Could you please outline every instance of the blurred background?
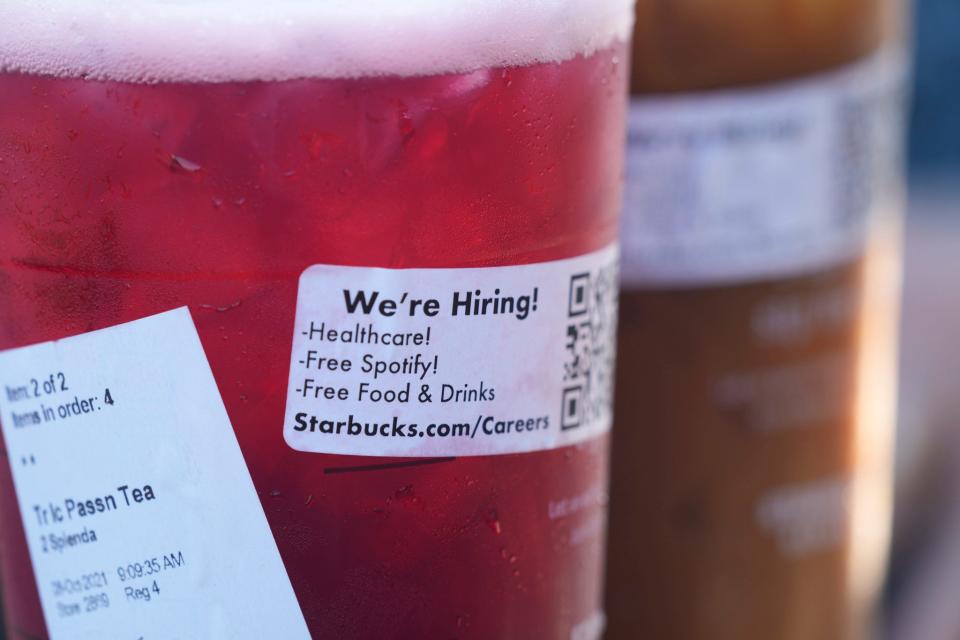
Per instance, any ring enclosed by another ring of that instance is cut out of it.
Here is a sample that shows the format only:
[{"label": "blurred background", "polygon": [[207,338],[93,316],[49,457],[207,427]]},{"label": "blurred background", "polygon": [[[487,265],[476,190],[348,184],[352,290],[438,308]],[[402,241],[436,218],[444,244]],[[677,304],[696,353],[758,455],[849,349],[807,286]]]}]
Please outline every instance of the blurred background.
[{"label": "blurred background", "polygon": [[955,598],[960,589],[960,342],[957,332],[960,322],[960,102],[960,2],[956,0],[917,0],[915,7],[916,61],[914,72],[915,89],[910,138],[910,206],[906,234],[906,269],[902,331],[901,390],[897,456],[898,476],[894,549],[887,598],[889,636],[894,640],[946,640],[960,637],[960,611]]}]

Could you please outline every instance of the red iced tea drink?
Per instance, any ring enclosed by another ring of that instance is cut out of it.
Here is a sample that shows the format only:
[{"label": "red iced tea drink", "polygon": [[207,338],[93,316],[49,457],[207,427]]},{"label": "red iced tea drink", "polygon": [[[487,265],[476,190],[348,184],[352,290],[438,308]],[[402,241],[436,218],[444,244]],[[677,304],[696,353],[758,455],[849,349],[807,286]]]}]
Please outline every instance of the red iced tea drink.
[{"label": "red iced tea drink", "polygon": [[[433,1],[401,10],[386,1],[361,9],[283,1],[269,9],[218,2],[124,6],[102,1],[48,11],[18,0],[0,10],[0,22],[14,27],[0,46],[0,312],[0,350],[96,331],[187,305],[310,634],[325,638],[558,638],[595,636],[601,623],[601,577],[607,468],[607,431],[557,447],[538,444],[472,449],[446,443],[418,450],[364,448],[369,455],[331,455],[321,426],[303,448],[286,444],[285,431],[297,437],[299,421],[287,420],[293,387],[312,410],[337,410],[339,373],[310,355],[311,383],[335,387],[332,398],[288,385],[303,294],[300,278],[311,266],[372,268],[441,270],[456,281],[458,269],[552,264],[602,251],[617,239],[630,3],[553,1],[526,8],[481,2],[454,9]],[[2,571],[8,630],[15,637],[46,637],[52,614],[41,602],[27,545],[24,506],[18,505],[10,470],[22,461],[11,454],[2,468]],[[547,427],[524,414],[487,420],[471,408],[483,433]],[[491,305],[519,323],[520,297],[490,285],[483,296],[514,300]],[[396,342],[378,351],[367,343],[373,359],[401,363],[409,354]],[[396,417],[373,403],[379,414],[343,413],[345,442],[351,421]],[[112,611],[130,599],[108,585]],[[533,298],[544,310],[544,282],[532,282]],[[494,341],[488,349],[505,369],[512,365]],[[380,315],[367,336],[396,327]],[[485,399],[468,379],[465,401]],[[422,441],[457,431],[437,425]],[[441,375],[457,354],[438,354]],[[435,337],[453,332],[444,326],[424,325]],[[454,297],[454,315],[475,309]],[[596,370],[609,354],[594,352]],[[64,483],[83,477],[67,469]],[[227,589],[257,591],[257,583]],[[445,290],[436,308],[446,311]]]}]

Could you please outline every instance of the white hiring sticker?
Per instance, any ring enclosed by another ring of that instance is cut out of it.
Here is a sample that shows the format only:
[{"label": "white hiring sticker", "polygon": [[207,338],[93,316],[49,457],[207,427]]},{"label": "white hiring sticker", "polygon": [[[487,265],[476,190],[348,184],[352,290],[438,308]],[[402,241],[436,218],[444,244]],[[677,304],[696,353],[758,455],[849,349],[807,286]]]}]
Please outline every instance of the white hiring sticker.
[{"label": "white hiring sticker", "polygon": [[284,429],[287,444],[299,451],[358,455],[412,457],[485,455],[553,449],[592,438],[610,429],[617,293],[617,248],[612,247],[572,259],[536,264],[489,268],[393,269],[315,265],[304,272],[300,280]]},{"label": "white hiring sticker", "polygon": [[190,314],[185,308],[100,331],[0,353],[0,420],[47,627],[52,638],[310,638],[307,628],[248,472]]},{"label": "white hiring sticker", "polygon": [[862,253],[871,216],[885,208],[897,206],[902,180],[901,158],[904,106],[905,56],[897,51],[886,51],[838,71],[763,87],[633,100],[629,117],[625,206],[622,227],[622,273],[625,286],[663,286],[742,282],[800,274],[853,259]]}]

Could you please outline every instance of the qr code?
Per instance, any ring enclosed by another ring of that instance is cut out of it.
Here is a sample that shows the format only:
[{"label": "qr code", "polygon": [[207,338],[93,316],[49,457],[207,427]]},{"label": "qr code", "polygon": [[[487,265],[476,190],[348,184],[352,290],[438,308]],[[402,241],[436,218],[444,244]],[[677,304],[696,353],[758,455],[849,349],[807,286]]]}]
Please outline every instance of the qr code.
[{"label": "qr code", "polygon": [[877,108],[872,101],[863,96],[850,96],[837,106],[837,120],[840,132],[836,138],[836,147],[835,160],[837,169],[832,174],[835,180],[837,221],[847,226],[860,225],[864,223],[872,204],[872,196],[876,189],[871,165],[876,155],[876,150],[872,148],[871,116]]},{"label": "qr code", "polygon": [[574,274],[570,277],[563,378],[564,384],[561,415],[561,430],[574,429],[609,416],[612,406],[618,299],[618,264],[614,261],[592,271]]}]

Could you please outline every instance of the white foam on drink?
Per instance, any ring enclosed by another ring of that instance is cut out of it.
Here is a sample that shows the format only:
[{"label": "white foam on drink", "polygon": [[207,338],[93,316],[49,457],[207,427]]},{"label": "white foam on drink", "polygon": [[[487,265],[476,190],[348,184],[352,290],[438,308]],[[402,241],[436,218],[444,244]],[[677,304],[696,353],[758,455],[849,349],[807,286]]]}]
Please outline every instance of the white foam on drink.
[{"label": "white foam on drink", "polygon": [[32,73],[144,82],[185,81],[277,80],[304,77],[353,77],[377,75],[424,75],[565,60],[580,54],[589,54],[627,37],[632,26],[632,0],[0,0],[0,69]]}]

